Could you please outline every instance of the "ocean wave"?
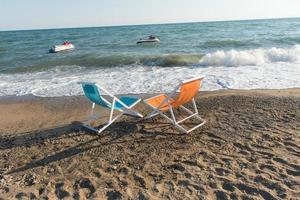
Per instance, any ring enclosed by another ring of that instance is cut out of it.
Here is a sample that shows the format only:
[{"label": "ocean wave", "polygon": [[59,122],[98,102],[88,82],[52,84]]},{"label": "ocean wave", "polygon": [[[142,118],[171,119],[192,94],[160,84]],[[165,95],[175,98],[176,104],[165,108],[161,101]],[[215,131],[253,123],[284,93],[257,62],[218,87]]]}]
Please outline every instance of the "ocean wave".
[{"label": "ocean wave", "polygon": [[198,62],[204,56],[202,55],[198,55],[184,54],[182,55],[170,55],[160,56],[148,57],[140,59],[138,63],[143,65],[146,66],[159,66],[163,67],[182,66],[186,66],[194,64]]},{"label": "ocean wave", "polygon": [[39,59],[30,66],[22,65],[19,67],[8,68],[10,67],[2,67],[0,73],[17,73],[40,72],[46,71],[50,69],[57,69],[61,68],[61,72],[70,68],[64,66],[79,66],[83,69],[92,69],[122,67],[130,66],[159,67],[207,67],[211,66],[216,67],[224,66],[228,67],[249,66],[254,66],[263,65],[267,63],[275,63],[279,62],[294,63],[300,63],[300,45],[297,45],[290,48],[278,48],[262,49],[240,50],[236,50],[234,49],[226,51],[222,50],[204,54],[171,54],[148,56],[139,56],[137,55],[133,56],[113,55],[100,57],[95,55],[88,54],[84,55],[78,55],[49,57],[46,62],[40,63]]},{"label": "ocean wave", "polygon": [[106,68],[126,66],[137,66],[139,65],[151,67],[151,66],[168,67],[183,66],[187,66],[197,64],[203,55],[183,54],[166,54],[168,55],[154,56],[125,56],[119,55],[105,56],[101,57],[92,55],[81,55],[75,56],[65,57],[54,59],[50,58],[47,62],[41,63],[36,63],[30,66],[23,66],[11,68],[7,68],[3,67],[1,73],[14,73],[37,72],[41,72],[50,69],[56,68],[62,66],[79,66],[83,68],[93,69],[102,68]]},{"label": "ocean wave", "polygon": [[239,66],[245,66],[262,65],[266,63],[286,62],[295,63],[300,62],[300,45],[293,46],[295,47],[283,49],[285,48],[258,49],[246,50],[236,51],[238,50],[222,51],[218,51],[211,53],[209,53],[202,57],[199,63],[200,66],[232,66],[230,67]]},{"label": "ocean wave", "polygon": [[219,66],[221,67],[171,67],[173,68],[163,67],[135,66],[126,66],[110,68],[94,69],[86,69],[79,66],[63,66],[41,72],[10,74],[0,74],[0,96],[13,95],[23,95],[32,94],[36,96],[43,96],[47,97],[58,96],[69,96],[82,94],[82,89],[78,83],[81,81],[89,81],[97,83],[115,94],[144,93],[148,93],[171,92],[180,80],[184,80],[192,77],[205,75],[205,77],[202,90],[239,89],[254,89],[258,88],[267,89],[275,89],[300,87],[300,65],[293,63],[269,63],[261,66],[235,67]]}]

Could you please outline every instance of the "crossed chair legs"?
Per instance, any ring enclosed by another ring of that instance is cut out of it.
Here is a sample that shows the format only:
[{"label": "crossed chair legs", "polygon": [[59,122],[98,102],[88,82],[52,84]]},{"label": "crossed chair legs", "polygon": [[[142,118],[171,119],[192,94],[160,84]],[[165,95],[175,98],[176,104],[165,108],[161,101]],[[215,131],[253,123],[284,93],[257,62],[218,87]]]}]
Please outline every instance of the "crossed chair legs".
[{"label": "crossed chair legs", "polygon": [[[139,113],[135,111],[131,110],[124,111],[122,110],[118,110],[119,113],[115,116],[114,115],[116,110],[112,107],[110,110],[110,113],[108,121],[104,126],[99,129],[94,128],[90,125],[91,121],[95,120],[99,118],[100,117],[94,114],[95,107],[95,103],[92,104],[92,110],[87,122],[83,124],[83,126],[89,129],[98,133],[102,132],[123,115],[129,115],[134,117],[138,117],[146,119],[149,119],[158,115],[160,115],[170,122],[177,128],[184,133],[189,133],[198,128],[202,126],[206,123],[206,120],[201,117],[198,110],[194,98],[192,101],[193,109],[194,111],[191,110],[182,105],[178,107],[185,111],[189,115],[183,119],[177,120],[172,106],[170,104],[168,110],[170,114],[170,117],[166,115],[166,112],[163,112],[147,104],[146,104],[149,108],[153,109],[153,111],[145,117]],[[189,129],[184,128],[181,124],[187,120],[193,117],[200,121],[200,123],[193,127]],[[130,107],[130,109],[135,106],[138,102],[135,103],[135,104]]]},{"label": "crossed chair legs", "polygon": [[[118,110],[114,109],[115,103],[115,101],[114,100],[112,106],[110,109],[110,113],[108,121],[104,126],[99,129],[97,129],[91,126],[91,121],[98,119],[99,117],[98,115],[94,114],[95,107],[95,103],[92,104],[92,108],[91,113],[88,119],[88,121],[83,124],[84,127],[89,129],[98,133],[100,133],[102,132],[123,115],[128,115],[134,117],[138,117],[143,118],[143,115],[135,111],[131,110],[136,104],[140,102],[140,100],[138,101],[129,107],[129,109],[123,110]],[[116,111],[120,113],[116,115],[117,116],[114,116],[115,112]]]},{"label": "crossed chair legs", "polygon": [[[184,118],[185,119],[177,120],[172,106],[168,103],[168,110],[170,114],[170,117],[165,114],[165,112],[163,112],[155,108],[148,104],[147,105],[153,110],[149,115],[144,118],[147,119],[160,115],[170,122],[176,127],[180,130],[185,133],[189,133],[198,128],[202,126],[206,123],[206,120],[205,120],[200,116],[194,99],[192,100],[193,108],[194,112],[182,105],[179,106],[179,108],[182,108],[185,112],[189,114],[190,115]],[[193,117],[197,118],[200,122],[200,124],[198,124],[195,126],[189,129],[184,128],[181,124],[192,117]]]}]

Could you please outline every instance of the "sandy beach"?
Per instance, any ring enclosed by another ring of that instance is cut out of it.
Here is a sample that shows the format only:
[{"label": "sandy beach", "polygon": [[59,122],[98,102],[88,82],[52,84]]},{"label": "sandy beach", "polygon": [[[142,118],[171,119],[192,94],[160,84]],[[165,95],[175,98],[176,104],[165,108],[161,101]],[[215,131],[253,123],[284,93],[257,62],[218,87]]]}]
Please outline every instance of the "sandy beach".
[{"label": "sandy beach", "polygon": [[[207,120],[207,124],[188,135],[184,135],[160,117],[149,120],[136,119],[125,116],[100,135],[83,129],[80,122],[84,120],[90,111],[90,103],[83,96],[48,98],[28,97],[24,98],[14,97],[1,98],[0,106],[0,199],[168,199],[269,199],[300,199],[300,89],[287,89],[285,90],[234,90],[207,92],[201,92],[197,99],[197,105],[202,117]],[[108,115],[106,111],[100,109],[101,117],[97,124],[101,124]],[[137,108],[143,115],[150,111],[141,103]]]}]

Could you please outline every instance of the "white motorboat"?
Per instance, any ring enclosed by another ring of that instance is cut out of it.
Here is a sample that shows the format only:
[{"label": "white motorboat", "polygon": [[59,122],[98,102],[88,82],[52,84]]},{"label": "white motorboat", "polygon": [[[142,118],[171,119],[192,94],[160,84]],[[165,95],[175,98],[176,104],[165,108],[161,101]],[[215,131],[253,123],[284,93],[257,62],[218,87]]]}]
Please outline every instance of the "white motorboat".
[{"label": "white motorboat", "polygon": [[56,45],[52,47],[49,51],[51,53],[56,53],[62,51],[71,50],[75,48],[75,47],[72,43],[68,42],[65,42],[61,45]]},{"label": "white motorboat", "polygon": [[153,43],[160,42],[159,38],[155,36],[149,35],[151,36],[149,36],[146,38],[141,38],[138,42],[137,40],[137,44],[148,43]]}]

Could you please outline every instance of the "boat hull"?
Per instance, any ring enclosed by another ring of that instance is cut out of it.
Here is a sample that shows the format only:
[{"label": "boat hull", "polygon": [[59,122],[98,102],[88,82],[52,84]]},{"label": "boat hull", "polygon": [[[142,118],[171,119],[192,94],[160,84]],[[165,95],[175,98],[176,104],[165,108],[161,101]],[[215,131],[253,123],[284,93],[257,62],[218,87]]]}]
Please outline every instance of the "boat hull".
[{"label": "boat hull", "polygon": [[141,40],[137,41],[137,44],[148,43],[156,43],[161,41],[158,39],[149,40],[151,39],[144,39],[146,40]]},{"label": "boat hull", "polygon": [[57,45],[53,47],[48,51],[51,53],[55,53],[63,51],[71,50],[75,48],[74,45],[70,44],[68,45]]}]

